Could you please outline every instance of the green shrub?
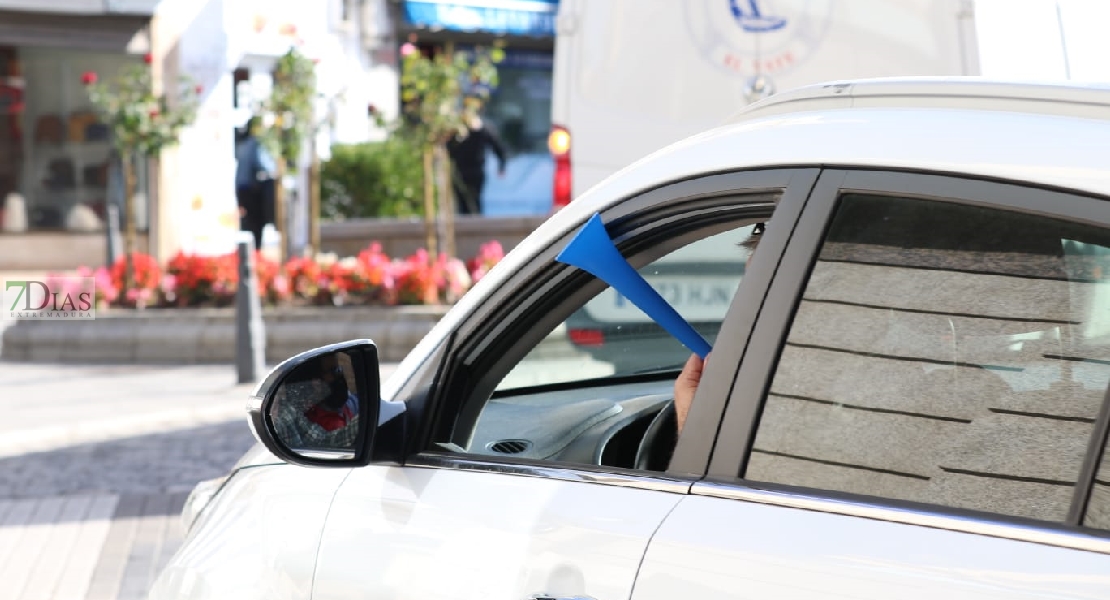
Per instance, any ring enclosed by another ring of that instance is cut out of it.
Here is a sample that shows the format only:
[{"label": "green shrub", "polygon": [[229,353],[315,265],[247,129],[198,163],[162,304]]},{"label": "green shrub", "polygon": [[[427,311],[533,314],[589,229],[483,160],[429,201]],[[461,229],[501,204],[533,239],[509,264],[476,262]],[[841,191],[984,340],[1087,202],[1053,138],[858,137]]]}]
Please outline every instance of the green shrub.
[{"label": "green shrub", "polygon": [[340,220],[354,218],[394,217],[412,217],[422,214],[422,192],[423,180],[422,159],[419,147],[403,135],[396,132],[385,141],[348,145],[334,145],[331,150],[331,158],[321,166],[321,217],[330,220]]}]

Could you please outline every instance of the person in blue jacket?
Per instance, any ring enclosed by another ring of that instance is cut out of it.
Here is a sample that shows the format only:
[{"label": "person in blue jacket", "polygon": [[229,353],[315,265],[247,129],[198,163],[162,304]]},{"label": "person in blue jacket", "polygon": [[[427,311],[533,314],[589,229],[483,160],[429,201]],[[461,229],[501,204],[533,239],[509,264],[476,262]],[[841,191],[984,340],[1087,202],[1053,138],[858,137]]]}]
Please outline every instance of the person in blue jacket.
[{"label": "person in blue jacket", "polygon": [[276,167],[274,159],[256,136],[260,123],[257,117],[252,117],[236,140],[236,194],[239,210],[241,230],[251,232],[255,241],[255,248],[260,249],[262,245],[262,235],[265,224],[273,222]]}]

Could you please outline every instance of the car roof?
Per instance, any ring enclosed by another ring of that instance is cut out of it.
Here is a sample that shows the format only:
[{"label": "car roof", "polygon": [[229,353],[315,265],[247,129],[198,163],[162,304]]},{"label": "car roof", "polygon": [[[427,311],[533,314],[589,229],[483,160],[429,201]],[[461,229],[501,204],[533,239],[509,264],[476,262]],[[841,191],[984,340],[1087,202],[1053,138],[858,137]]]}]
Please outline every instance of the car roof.
[{"label": "car roof", "polygon": [[1110,120],[1110,87],[1104,84],[1001,80],[978,77],[902,77],[829,82],[792,89],[740,109],[723,123],[732,123],[778,114],[815,110],[826,110],[842,108],[943,108],[1002,111],[1079,117]]},{"label": "car roof", "polygon": [[[700,133],[650,154],[592,187],[539,226],[454,306],[433,331],[441,333],[448,331],[512,274],[525,269],[532,258],[560,235],[576,228],[594,214],[639,193],[673,182],[708,173],[781,167],[847,167],[925,171],[1030,183],[1110,197],[1110,162],[1107,152],[1110,136],[1110,91],[1092,87],[996,82],[933,78],[842,82],[793,91],[753,105],[725,125]],[[439,336],[433,332],[422,344],[433,344]],[[412,353],[414,361],[429,348]]]}]

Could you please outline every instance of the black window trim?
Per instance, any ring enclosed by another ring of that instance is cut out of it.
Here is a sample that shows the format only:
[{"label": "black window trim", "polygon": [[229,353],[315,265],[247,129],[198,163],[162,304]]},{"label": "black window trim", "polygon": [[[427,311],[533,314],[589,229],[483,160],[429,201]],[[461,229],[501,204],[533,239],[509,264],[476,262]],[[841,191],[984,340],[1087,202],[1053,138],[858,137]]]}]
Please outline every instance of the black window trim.
[{"label": "black window trim", "polygon": [[[816,167],[794,168],[789,167],[709,174],[660,186],[613,205],[603,211],[603,217],[622,251],[630,248],[635,254],[639,231],[658,229],[661,219],[683,221],[691,208],[706,214],[734,202],[737,196],[772,192],[780,194],[773,221],[794,221],[801,212],[801,206],[819,172]],[[559,266],[558,270],[541,273],[518,274],[493,294],[455,333],[455,342],[445,358],[439,379],[429,399],[429,418],[425,418],[413,449],[431,448],[437,430],[443,432],[443,415],[451,417],[460,409],[458,389],[471,389],[475,383],[467,380],[466,363],[473,360],[476,351],[485,351],[485,342],[509,320],[505,316],[519,313],[529,297],[539,293],[552,293],[578,276],[591,278],[568,267]],[[684,492],[693,481],[704,475],[714,437],[710,435],[685,435],[680,438],[676,454],[683,450],[680,472],[646,473],[586,465],[565,465],[548,461],[451,454],[427,449],[409,456],[405,465],[448,467],[547,476],[581,481],[585,472],[593,482],[644,480],[649,488],[661,482],[684,481]],[[577,230],[576,226],[537,253],[537,260],[551,260]],[[712,430],[716,431],[725,400],[723,393],[716,401],[704,402],[698,412],[719,415],[712,423]],[[575,291],[589,298],[605,287],[599,281]],[[770,224],[760,247],[767,245],[775,228]],[[727,327],[734,311],[731,306],[721,329]]]},{"label": "black window trim", "polygon": [[1010,210],[1110,228],[1110,200],[1096,195],[1048,188],[1028,183],[904,170],[876,170],[841,168],[823,170],[798,222],[797,230],[781,261],[767,295],[767,309],[762,311],[750,344],[755,359],[742,363],[723,419],[720,440],[714,447],[706,478],[713,486],[695,486],[690,493],[832,512],[1078,548],[1110,554],[1109,532],[1080,526],[1110,427],[1110,385],[1104,395],[1065,522],[1051,522],[944,506],[745,480],[737,475],[745,471],[765,399],[796,309],[842,193],[883,194]]}]

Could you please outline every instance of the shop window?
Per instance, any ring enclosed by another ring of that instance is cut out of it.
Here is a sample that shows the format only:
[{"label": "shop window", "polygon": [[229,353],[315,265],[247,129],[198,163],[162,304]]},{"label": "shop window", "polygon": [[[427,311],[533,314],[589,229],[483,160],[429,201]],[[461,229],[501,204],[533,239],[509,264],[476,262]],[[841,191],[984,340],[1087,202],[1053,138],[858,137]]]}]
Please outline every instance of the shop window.
[{"label": "shop window", "polygon": [[[5,208],[6,231],[34,230],[95,231],[104,229],[110,204],[117,206],[122,220],[124,195],[119,159],[113,148],[108,127],[102,123],[90,102],[81,80],[82,73],[94,71],[103,79],[113,79],[126,64],[137,59],[121,54],[104,54],[32,48],[0,49],[0,152],[0,193],[5,198],[17,193],[23,200]],[[147,229],[147,169],[141,164],[138,173],[136,222],[139,229]]]},{"label": "shop window", "polygon": [[547,138],[550,128],[552,77],[552,57],[551,52],[515,50],[509,49],[505,60],[499,67],[499,84],[491,97],[485,112],[512,154],[547,154]]},{"label": "shop window", "polygon": [[24,86],[16,49],[12,47],[0,47],[0,210],[4,205],[4,200],[12,193],[18,191],[19,175],[23,157],[22,115],[24,108]]}]

